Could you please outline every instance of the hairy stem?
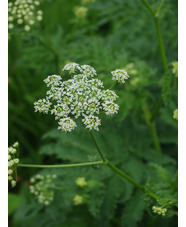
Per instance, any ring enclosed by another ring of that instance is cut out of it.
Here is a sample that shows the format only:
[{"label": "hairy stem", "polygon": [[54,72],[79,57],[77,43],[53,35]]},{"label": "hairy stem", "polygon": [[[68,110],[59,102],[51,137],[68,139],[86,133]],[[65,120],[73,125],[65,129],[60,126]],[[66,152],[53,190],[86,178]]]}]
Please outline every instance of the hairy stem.
[{"label": "hairy stem", "polygon": [[97,161],[95,162],[82,163],[72,164],[63,164],[59,165],[61,164],[57,165],[46,165],[30,164],[22,164],[20,163],[16,166],[19,167],[35,168],[61,168],[76,167],[89,166],[96,165],[105,164],[105,162],[101,161]]}]

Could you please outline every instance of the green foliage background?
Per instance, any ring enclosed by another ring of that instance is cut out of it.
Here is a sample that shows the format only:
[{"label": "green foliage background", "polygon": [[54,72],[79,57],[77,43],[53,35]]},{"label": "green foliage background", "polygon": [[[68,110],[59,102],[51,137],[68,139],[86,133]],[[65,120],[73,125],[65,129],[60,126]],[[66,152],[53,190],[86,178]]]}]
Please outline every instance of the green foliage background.
[{"label": "green foliage background", "polygon": [[[118,85],[113,89],[120,96],[118,102],[120,106],[119,114],[111,118],[102,116],[102,127],[95,135],[106,157],[141,184],[150,189],[156,194],[164,198],[159,204],[177,200],[177,122],[173,117],[173,111],[178,108],[177,95],[177,78],[173,72],[171,62],[177,61],[177,0],[162,1],[148,0],[155,10],[162,4],[160,11],[160,23],[169,69],[165,74],[163,69],[154,22],[152,17],[140,0],[115,0],[111,1],[103,0],[96,0],[89,4],[73,0],[43,0],[40,7],[43,11],[43,20],[39,26],[30,32],[10,33],[9,50],[9,145],[19,140],[20,148],[20,162],[25,163],[50,164],[65,163],[76,163],[90,160],[99,160],[96,149],[84,127],[79,122],[79,127],[69,134],[57,131],[57,125],[52,116],[34,113],[33,103],[40,98],[45,97],[46,89],[43,80],[49,75],[55,74],[63,76],[64,80],[68,78],[61,70],[69,60],[81,64],[88,64],[96,69],[98,76],[108,89],[112,84],[110,72],[118,68],[126,69],[131,78],[122,86]],[[10,189],[10,216],[9,224],[13,227],[21,226],[56,227],[66,226],[75,227],[99,226],[103,227],[122,226],[126,227],[147,226],[177,227],[177,207],[169,207],[166,217],[155,216],[151,208],[157,203],[150,199],[131,184],[114,173],[106,166],[81,167],[62,169],[45,170],[18,168],[18,186],[14,189]],[[30,177],[38,173],[42,174],[53,173],[58,174],[58,183],[64,190],[56,191],[53,203],[47,207],[40,205],[30,193],[28,187]],[[149,109],[152,110],[161,94],[163,101],[155,121],[157,131],[163,154],[159,155],[155,150],[149,127],[146,121],[143,108],[144,103],[148,103]],[[78,177],[82,177],[91,182],[92,187],[87,193],[87,203],[77,206],[73,205],[73,198],[79,192],[75,182]],[[87,17],[83,19],[76,18],[74,11],[74,6],[83,6],[88,7]]]}]

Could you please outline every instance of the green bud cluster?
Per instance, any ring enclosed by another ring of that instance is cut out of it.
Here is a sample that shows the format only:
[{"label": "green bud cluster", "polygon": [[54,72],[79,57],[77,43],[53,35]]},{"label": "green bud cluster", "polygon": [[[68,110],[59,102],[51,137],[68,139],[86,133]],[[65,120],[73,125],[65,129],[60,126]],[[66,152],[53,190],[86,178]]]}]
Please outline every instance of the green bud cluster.
[{"label": "green bud cluster", "polygon": [[44,176],[44,175],[37,174],[36,176],[31,178],[30,181],[31,185],[29,187],[31,193],[35,195],[39,203],[43,204],[47,206],[53,201],[54,197],[54,193],[53,189],[54,185],[54,178],[55,180],[57,176],[55,174],[51,175],[48,175],[50,174]]},{"label": "green bud cluster", "polygon": [[167,211],[167,209],[162,207],[154,206],[152,208],[153,212],[163,216],[165,216],[165,214]]},{"label": "green bud cluster", "polygon": [[76,179],[76,185],[82,188],[83,186],[84,188],[87,184],[87,183],[84,177],[80,177]]}]

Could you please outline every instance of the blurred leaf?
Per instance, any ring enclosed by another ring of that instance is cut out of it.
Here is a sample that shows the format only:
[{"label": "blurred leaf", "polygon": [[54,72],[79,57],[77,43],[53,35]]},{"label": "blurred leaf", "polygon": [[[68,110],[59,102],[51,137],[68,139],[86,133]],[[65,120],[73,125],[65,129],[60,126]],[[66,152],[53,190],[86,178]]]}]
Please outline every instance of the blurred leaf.
[{"label": "blurred leaf", "polygon": [[11,193],[9,193],[8,196],[8,216],[12,215],[18,207],[19,206],[21,201],[21,197],[19,195]]}]

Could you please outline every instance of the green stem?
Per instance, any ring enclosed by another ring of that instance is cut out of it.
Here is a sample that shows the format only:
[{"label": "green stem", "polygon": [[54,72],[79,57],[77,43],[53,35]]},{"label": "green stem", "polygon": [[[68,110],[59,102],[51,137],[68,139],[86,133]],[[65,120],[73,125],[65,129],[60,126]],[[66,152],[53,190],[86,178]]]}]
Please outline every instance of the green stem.
[{"label": "green stem", "polygon": [[179,203],[178,202],[178,201],[172,201],[174,202],[170,202],[162,206],[165,207],[169,206],[173,206]]},{"label": "green stem", "polygon": [[178,171],[176,177],[176,178],[174,182],[172,187],[174,191],[177,189],[178,185]]},{"label": "green stem", "polygon": [[154,18],[155,23],[156,27],[157,34],[159,43],[160,50],[163,64],[164,68],[164,71],[167,72],[168,70],[167,58],[166,57],[164,46],[162,37],[159,24],[158,16],[157,14]]},{"label": "green stem", "polygon": [[167,59],[166,57],[165,50],[164,46],[161,32],[159,24],[158,15],[159,17],[158,13],[155,12],[152,8],[145,0],[141,0],[143,3],[145,5],[152,15],[153,16],[156,27],[156,31],[157,33],[158,39],[161,55],[164,68],[165,73],[168,69]]},{"label": "green stem", "polygon": [[121,176],[128,181],[141,190],[145,193],[149,195],[152,198],[156,200],[161,199],[152,193],[147,191],[146,191],[144,187],[140,184],[138,183],[132,178],[126,174],[118,168],[112,164],[112,163],[107,160],[107,163],[106,163],[110,168]]},{"label": "green stem", "polygon": [[100,148],[99,147],[99,146],[92,132],[93,131],[89,131],[89,132],[94,143],[98,151],[98,152],[100,155],[104,163],[108,162],[107,161],[104,156]]},{"label": "green stem", "polygon": [[162,153],[158,137],[156,127],[154,123],[151,123],[150,129],[152,138],[153,140],[154,146],[156,150],[159,154],[163,154]]},{"label": "green stem", "polygon": [[[156,28],[157,35],[159,44],[160,51],[163,65],[165,73],[166,71],[167,73],[168,69],[167,59],[166,57],[165,50],[163,42],[163,40],[161,32],[158,18],[159,15],[159,11],[161,7],[161,4],[157,12],[155,12],[152,8],[145,0],[141,0],[143,3],[147,8],[152,15],[153,16]],[[152,115],[151,121],[155,121],[154,120],[157,115],[160,108],[162,104],[162,98],[161,95],[158,101],[152,114]]]},{"label": "green stem", "polygon": [[144,102],[142,107],[143,109],[146,122],[150,129],[151,133],[151,137],[153,141],[154,146],[156,150],[159,154],[162,154],[161,148],[158,137],[156,127],[154,121],[151,120],[152,118],[151,112],[150,112],[148,104],[145,102]]},{"label": "green stem", "polygon": [[95,162],[82,163],[72,164],[65,164],[59,165],[61,164],[57,165],[46,165],[30,164],[22,164],[20,163],[16,166],[19,167],[35,168],[63,168],[74,167],[89,166],[96,165],[105,164],[105,162],[101,161],[97,161]]},{"label": "green stem", "polygon": [[108,89],[111,90],[117,83],[117,81],[112,84],[112,86]]},{"label": "green stem", "polygon": [[92,132],[90,131],[91,138],[92,138],[95,145],[98,151],[98,152],[102,158],[103,159],[103,163],[107,165],[109,167],[115,172],[120,175],[120,176],[128,181],[141,190],[145,193],[147,194],[154,199],[159,199],[159,197],[158,197],[152,193],[147,191],[146,191],[144,187],[138,183],[132,178],[126,174],[114,165],[104,157],[102,152]]},{"label": "green stem", "polygon": [[125,179],[134,185],[138,188],[145,192],[145,188],[141,185],[139,184],[134,180],[126,174],[111,163],[112,162],[107,161],[107,163],[106,164],[114,171],[120,175]]},{"label": "green stem", "polygon": [[154,121],[157,115],[162,104],[162,100],[163,102],[162,97],[161,95],[158,100],[152,113],[151,119],[150,119],[152,123]]}]

